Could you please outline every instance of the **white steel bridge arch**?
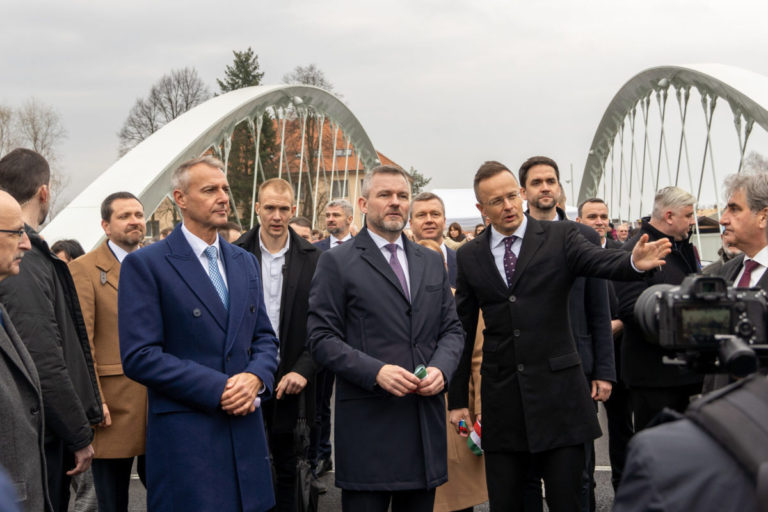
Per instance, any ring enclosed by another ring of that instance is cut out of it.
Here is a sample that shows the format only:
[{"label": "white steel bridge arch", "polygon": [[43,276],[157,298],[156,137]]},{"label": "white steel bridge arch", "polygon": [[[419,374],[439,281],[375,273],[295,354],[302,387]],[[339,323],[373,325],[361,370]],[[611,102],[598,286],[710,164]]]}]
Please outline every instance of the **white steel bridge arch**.
[{"label": "white steel bridge arch", "polygon": [[[599,188],[602,179],[607,181],[608,164],[607,160],[616,147],[617,137],[623,137],[628,124],[632,131],[645,120],[646,130],[649,106],[654,104],[661,117],[661,132],[658,140],[650,141],[648,135],[631,149],[642,156],[633,170],[638,173],[646,171],[646,163],[650,172],[655,172],[656,188],[680,182],[683,188],[692,188],[691,192],[699,198],[704,181],[711,178],[704,173],[711,168],[716,196],[719,178],[715,173],[710,135],[712,117],[719,100],[724,100],[730,107],[738,140],[738,160],[729,165],[729,173],[741,171],[748,140],[755,123],[768,132],[768,77],[739,68],[717,64],[654,67],[641,72],[628,81],[614,96],[601,119],[590,146],[578,196],[578,203],[592,197],[601,196]],[[688,157],[685,124],[691,88],[697,89],[704,111],[706,137],[703,160],[694,162]],[[681,133],[664,133],[664,115],[676,117],[682,125]],[[663,164],[661,149],[665,149],[668,171],[675,176],[671,183],[660,183],[659,176]],[[612,209],[616,218],[630,220],[646,214],[640,198],[640,211],[623,215],[621,206]],[[687,164],[695,163],[695,177],[682,174],[681,164],[684,159]],[[623,194],[632,195],[632,179],[630,174],[629,192],[625,189],[605,195],[621,198]],[[646,144],[656,143],[659,154],[646,153]],[[667,109],[667,101],[678,104],[678,109]],[[631,160],[630,156],[622,154],[616,158]],[[641,193],[645,182],[642,176],[640,181]],[[718,195],[717,200],[719,208],[721,199]],[[608,182],[604,181],[603,186],[607,188]]]},{"label": "white steel bridge arch", "polygon": [[[346,105],[333,95],[317,87],[298,85],[276,85],[242,88],[213,98],[197,106],[168,123],[132,149],[100,175],[67,205],[43,230],[42,234],[47,240],[54,241],[65,238],[77,239],[87,252],[99,244],[104,236],[100,223],[100,204],[106,196],[117,191],[128,191],[137,196],[143,204],[146,212],[153,212],[171,191],[170,179],[173,172],[182,162],[201,155],[211,148],[218,153],[220,144],[227,153],[235,126],[246,120],[252,132],[257,125],[260,133],[262,115],[269,109],[284,111],[288,109],[306,118],[306,112],[311,111],[335,124],[340,129],[366,169],[379,165],[378,156],[371,141],[360,122]],[[227,154],[222,159],[226,164]]]}]

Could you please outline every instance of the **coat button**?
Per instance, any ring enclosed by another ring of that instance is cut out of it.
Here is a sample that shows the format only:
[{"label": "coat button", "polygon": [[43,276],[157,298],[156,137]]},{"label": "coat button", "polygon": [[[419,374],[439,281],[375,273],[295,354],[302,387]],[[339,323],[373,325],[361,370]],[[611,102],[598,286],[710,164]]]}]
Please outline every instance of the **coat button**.
[{"label": "coat button", "polygon": [[517,367],[518,372],[523,372],[524,370],[525,369],[523,364],[518,364]]},{"label": "coat button", "polygon": [[250,305],[250,311],[251,313],[255,313],[256,309],[254,304]]},{"label": "coat button", "polygon": [[195,318],[200,317],[202,314],[200,309],[199,308],[195,308],[192,313]]},{"label": "coat button", "polygon": [[511,303],[517,302],[516,301],[516,296],[512,295],[508,297],[508,301]]},{"label": "coat button", "polygon": [[34,415],[38,414],[39,410],[39,408],[35,406],[34,406],[30,408],[30,412],[33,416]]},{"label": "coat button", "polygon": [[520,330],[518,329],[514,329],[513,334],[515,337],[519,337],[520,335]]}]

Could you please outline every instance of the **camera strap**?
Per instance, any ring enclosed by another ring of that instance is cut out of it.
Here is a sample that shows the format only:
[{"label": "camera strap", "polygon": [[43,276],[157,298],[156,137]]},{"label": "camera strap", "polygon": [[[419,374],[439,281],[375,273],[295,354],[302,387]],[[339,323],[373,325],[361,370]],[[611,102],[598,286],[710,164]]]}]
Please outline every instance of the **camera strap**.
[{"label": "camera strap", "polygon": [[715,440],[745,469],[755,482],[757,499],[761,512],[768,512],[768,379],[759,373],[707,395],[691,404],[685,415],[706,432]]}]

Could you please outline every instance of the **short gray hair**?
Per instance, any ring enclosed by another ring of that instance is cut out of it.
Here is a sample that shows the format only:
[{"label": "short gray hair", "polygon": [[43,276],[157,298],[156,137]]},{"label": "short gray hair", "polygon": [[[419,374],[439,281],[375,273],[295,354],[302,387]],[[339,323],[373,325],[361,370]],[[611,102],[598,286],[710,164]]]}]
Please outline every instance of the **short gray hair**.
[{"label": "short gray hair", "polygon": [[433,200],[437,200],[441,205],[443,215],[445,215],[445,205],[443,200],[437,195],[431,192],[421,192],[412,199],[411,204],[411,218],[412,216],[414,203],[419,202],[424,202]]},{"label": "short gray hair", "polygon": [[737,190],[743,190],[745,193],[747,204],[751,211],[757,213],[768,206],[768,173],[764,172],[758,172],[756,173],[741,173],[728,176],[725,180],[725,194],[726,202]]},{"label": "short gray hair", "polygon": [[407,172],[401,168],[389,165],[380,165],[370,170],[364,177],[361,188],[361,196],[367,199],[369,195],[372,181],[374,176],[380,174],[401,175],[408,185],[410,193],[410,177]]},{"label": "short gray hair", "polygon": [[189,170],[193,167],[199,164],[204,164],[222,171],[225,172],[224,164],[218,159],[210,155],[206,155],[182,163],[172,174],[171,181],[172,190],[180,190],[185,193],[188,192],[189,184]]},{"label": "short gray hair", "polygon": [[677,209],[682,207],[691,206],[696,204],[696,198],[688,192],[678,187],[672,186],[668,186],[657,191],[654,200],[652,218],[658,219],[662,219],[665,211],[669,209]]},{"label": "short gray hair", "polygon": [[326,209],[330,207],[337,207],[342,209],[347,217],[353,216],[353,208],[350,202],[344,199],[336,199],[328,202],[326,206]]}]

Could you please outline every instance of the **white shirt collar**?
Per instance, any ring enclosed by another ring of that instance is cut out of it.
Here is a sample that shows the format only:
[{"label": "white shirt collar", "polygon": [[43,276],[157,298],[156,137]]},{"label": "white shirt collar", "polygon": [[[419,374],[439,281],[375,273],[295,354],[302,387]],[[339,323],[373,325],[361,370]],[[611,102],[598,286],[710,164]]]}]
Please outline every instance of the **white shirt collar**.
[{"label": "white shirt collar", "polygon": [[278,258],[284,255],[288,251],[290,244],[290,236],[287,237],[284,247],[280,249],[277,253],[271,253],[265,246],[261,237],[261,231],[258,235],[259,243],[262,253],[262,256],[267,255],[273,258]]},{"label": "white shirt collar", "polygon": [[755,254],[754,258],[749,258],[745,256],[745,261],[751,259],[755,261],[761,265],[768,268],[768,246],[764,246],[757,254]]},{"label": "white shirt collar", "polygon": [[121,264],[125,258],[129,253],[119,246],[108,239],[108,246],[113,253],[117,259]]},{"label": "white shirt collar", "polygon": [[331,247],[334,247],[336,244],[334,242],[342,243],[352,238],[351,233],[348,232],[346,236],[340,239],[331,234],[330,236],[331,240]]},{"label": "white shirt collar", "polygon": [[398,247],[400,249],[404,250],[404,247],[402,237],[402,233],[395,242],[390,242],[374,232],[370,230],[367,231],[379,249],[384,249],[385,246],[391,243],[395,243]]},{"label": "white shirt collar", "polygon": [[[491,232],[491,247],[496,247],[504,243],[503,239],[509,235],[504,235],[499,232],[493,225],[490,226]],[[517,237],[522,241],[527,225],[527,215],[523,214],[523,217],[521,223],[512,235]]]},{"label": "white shirt collar", "polygon": [[[182,227],[181,230],[192,249],[194,254],[199,258],[204,255],[205,249],[210,245],[186,228],[185,224],[182,223]],[[221,260],[221,249],[218,233],[215,240],[212,245],[217,248],[217,253]]]}]

